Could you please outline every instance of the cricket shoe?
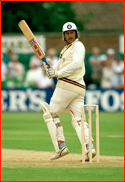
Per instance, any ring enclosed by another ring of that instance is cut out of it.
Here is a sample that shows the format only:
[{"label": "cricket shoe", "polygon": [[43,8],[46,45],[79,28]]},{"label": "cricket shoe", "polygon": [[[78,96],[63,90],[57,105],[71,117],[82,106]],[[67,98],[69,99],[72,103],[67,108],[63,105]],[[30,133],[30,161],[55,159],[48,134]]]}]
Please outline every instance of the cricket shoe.
[{"label": "cricket shoe", "polygon": [[[92,158],[94,158],[96,154],[95,148],[92,148]],[[85,156],[85,161],[89,161],[89,149],[87,153]]]},{"label": "cricket shoe", "polygon": [[69,152],[69,151],[67,147],[65,145],[63,148],[58,151],[60,152],[55,152],[51,158],[50,156],[50,160],[54,160],[64,156],[70,153]]},{"label": "cricket shoe", "polygon": [[[96,152],[94,146],[92,144],[92,157],[93,159],[96,155]],[[85,155],[85,161],[89,161],[89,149],[88,149],[86,154]],[[80,161],[82,161],[82,158],[80,158]]]}]

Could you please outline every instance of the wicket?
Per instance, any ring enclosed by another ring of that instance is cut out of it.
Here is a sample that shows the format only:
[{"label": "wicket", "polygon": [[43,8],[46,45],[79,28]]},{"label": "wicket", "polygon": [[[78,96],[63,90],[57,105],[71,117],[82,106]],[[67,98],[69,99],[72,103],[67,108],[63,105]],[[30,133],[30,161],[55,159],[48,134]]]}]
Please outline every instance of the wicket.
[{"label": "wicket", "polygon": [[85,113],[84,108],[87,107],[88,107],[88,116],[89,132],[89,162],[92,163],[92,130],[91,115],[91,108],[94,107],[95,107],[96,119],[96,151],[97,163],[101,162],[100,161],[99,152],[99,112],[98,105],[84,105],[82,106],[81,107],[81,117],[82,115],[81,122],[81,131],[82,135],[81,133],[82,141],[82,163],[85,163],[85,148],[84,133],[84,119]]}]

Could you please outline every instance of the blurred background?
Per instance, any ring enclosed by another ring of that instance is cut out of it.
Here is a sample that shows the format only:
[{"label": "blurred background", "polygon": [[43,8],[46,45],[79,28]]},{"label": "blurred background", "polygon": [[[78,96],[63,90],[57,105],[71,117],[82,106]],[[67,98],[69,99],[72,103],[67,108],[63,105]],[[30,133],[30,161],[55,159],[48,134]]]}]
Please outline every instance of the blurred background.
[{"label": "blurred background", "polygon": [[44,74],[41,69],[40,66],[41,61],[36,57],[28,42],[22,33],[18,26],[19,21],[24,19],[32,30],[41,46],[45,51],[47,58],[50,58],[54,64],[58,61],[59,55],[65,43],[62,39],[62,28],[63,24],[69,21],[75,23],[80,33],[80,40],[84,45],[86,50],[85,59],[86,72],[84,78],[87,90],[86,93],[85,103],[90,104],[98,104],[100,110],[109,111],[124,111],[124,1],[2,1],[1,4],[1,111],[41,111],[39,104],[40,101],[45,101],[49,103],[57,81],[56,79],[50,80]]}]

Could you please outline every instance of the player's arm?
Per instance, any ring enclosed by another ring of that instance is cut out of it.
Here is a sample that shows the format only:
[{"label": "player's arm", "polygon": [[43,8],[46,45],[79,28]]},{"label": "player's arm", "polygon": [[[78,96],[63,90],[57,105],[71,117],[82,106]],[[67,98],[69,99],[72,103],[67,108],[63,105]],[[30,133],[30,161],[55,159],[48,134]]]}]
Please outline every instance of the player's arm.
[{"label": "player's arm", "polygon": [[49,72],[50,76],[53,77],[58,77],[58,78],[70,76],[72,74],[79,68],[82,66],[85,55],[85,49],[82,43],[78,42],[79,43],[76,43],[74,47],[73,60],[69,65],[62,69],[58,71],[55,69],[50,69]]},{"label": "player's arm", "polygon": [[62,69],[63,70],[58,71],[58,78],[70,76],[72,74],[78,69],[82,66],[84,58],[85,58],[85,49],[82,43],[78,42],[79,43],[76,43],[74,47],[73,60],[69,65]]}]

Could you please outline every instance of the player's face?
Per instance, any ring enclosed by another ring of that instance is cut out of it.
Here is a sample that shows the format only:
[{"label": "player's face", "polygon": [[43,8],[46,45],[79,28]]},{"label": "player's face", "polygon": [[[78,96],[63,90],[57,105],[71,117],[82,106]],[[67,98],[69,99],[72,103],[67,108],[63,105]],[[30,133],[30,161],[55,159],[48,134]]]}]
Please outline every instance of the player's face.
[{"label": "player's face", "polygon": [[64,33],[64,37],[67,45],[70,44],[75,41],[76,37],[76,32],[73,30],[69,30],[71,31],[67,31]]}]

